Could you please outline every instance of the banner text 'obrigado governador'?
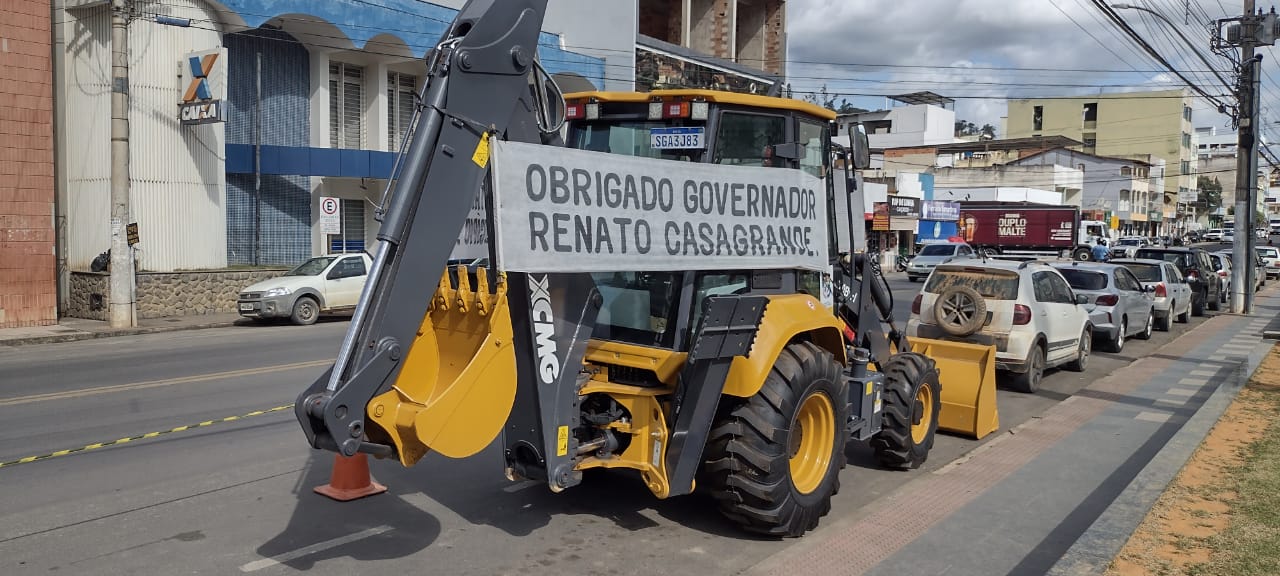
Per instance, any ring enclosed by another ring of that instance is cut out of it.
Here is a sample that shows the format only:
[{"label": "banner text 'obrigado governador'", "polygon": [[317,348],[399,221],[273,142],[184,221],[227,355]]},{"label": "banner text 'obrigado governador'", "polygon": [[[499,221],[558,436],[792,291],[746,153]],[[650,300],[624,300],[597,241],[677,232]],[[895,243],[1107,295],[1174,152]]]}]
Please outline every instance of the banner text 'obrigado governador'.
[{"label": "banner text 'obrigado governador'", "polygon": [[505,270],[532,272],[576,272],[790,268],[827,269],[827,236],[825,186],[820,179],[798,170],[688,163],[501,141],[494,146],[495,190],[499,260]]}]

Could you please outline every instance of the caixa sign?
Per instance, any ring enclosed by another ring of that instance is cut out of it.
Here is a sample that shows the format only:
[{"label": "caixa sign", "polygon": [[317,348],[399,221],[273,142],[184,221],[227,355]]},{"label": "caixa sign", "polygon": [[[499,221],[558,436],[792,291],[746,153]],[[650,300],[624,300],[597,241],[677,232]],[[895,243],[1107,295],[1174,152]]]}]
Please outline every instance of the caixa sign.
[{"label": "caixa sign", "polygon": [[181,77],[179,87],[180,92],[179,115],[181,124],[186,125],[222,122],[227,121],[225,96],[227,83],[226,79],[227,61],[225,48],[217,48],[203,51],[187,53],[180,62]]},{"label": "caixa sign", "polygon": [[185,103],[180,106],[180,119],[182,124],[200,124],[222,122],[226,122],[226,103],[220,99],[203,102]]}]

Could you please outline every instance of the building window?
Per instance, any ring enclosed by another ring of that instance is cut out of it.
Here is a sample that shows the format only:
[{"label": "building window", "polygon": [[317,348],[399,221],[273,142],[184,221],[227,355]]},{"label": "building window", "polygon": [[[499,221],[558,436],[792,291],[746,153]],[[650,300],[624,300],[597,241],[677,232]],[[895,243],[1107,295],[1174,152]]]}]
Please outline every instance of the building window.
[{"label": "building window", "polygon": [[1192,121],[1192,108],[1184,105],[1183,114],[1183,118],[1187,121]]},{"label": "building window", "polygon": [[393,151],[399,150],[412,120],[414,109],[417,77],[400,73],[390,72],[387,79],[388,143],[388,150]]},{"label": "building window", "polygon": [[1186,160],[1182,160],[1180,163],[1180,175],[1190,175],[1191,173],[1190,162]]},{"label": "building window", "polygon": [[1097,119],[1098,104],[1095,102],[1091,103],[1084,103],[1082,113],[1083,119],[1083,128],[1095,128]]},{"label": "building window", "polygon": [[330,147],[335,148],[360,149],[363,143],[363,68],[340,62],[331,62],[329,66],[330,126]]},{"label": "building window", "polygon": [[1096,148],[1096,133],[1082,133],[1083,151],[1087,153],[1094,153]]},{"label": "building window", "polygon": [[1038,131],[1043,130],[1043,106],[1034,106],[1033,111],[1033,130]]},{"label": "building window", "polygon": [[1182,148],[1191,148],[1191,135],[1184,132],[1182,135]]},{"label": "building window", "polygon": [[1131,167],[1127,166],[1122,166],[1120,169],[1120,175],[1125,176],[1129,176],[1133,173]]},{"label": "building window", "polygon": [[328,234],[329,244],[329,253],[358,253],[365,250],[365,209],[364,200],[354,199],[341,199],[340,213],[341,234]]}]

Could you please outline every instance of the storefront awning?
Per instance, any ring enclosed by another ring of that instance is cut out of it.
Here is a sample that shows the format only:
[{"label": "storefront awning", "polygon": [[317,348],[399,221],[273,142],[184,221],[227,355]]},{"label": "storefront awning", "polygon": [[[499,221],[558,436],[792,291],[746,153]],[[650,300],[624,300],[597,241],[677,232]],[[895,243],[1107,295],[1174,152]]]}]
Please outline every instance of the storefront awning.
[{"label": "storefront awning", "polygon": [[[396,153],[369,150],[280,146],[263,145],[261,149],[261,173],[269,175],[326,176],[389,179],[395,162]],[[254,174],[254,146],[247,144],[226,144],[226,172],[230,174]]]}]

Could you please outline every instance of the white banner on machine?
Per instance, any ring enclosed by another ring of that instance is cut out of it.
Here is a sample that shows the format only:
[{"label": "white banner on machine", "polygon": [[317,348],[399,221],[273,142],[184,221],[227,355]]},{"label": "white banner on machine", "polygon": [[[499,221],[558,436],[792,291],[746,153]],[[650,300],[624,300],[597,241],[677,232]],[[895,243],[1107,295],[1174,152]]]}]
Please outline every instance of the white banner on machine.
[{"label": "white banner on machine", "polygon": [[688,163],[495,140],[492,155],[495,183],[497,254],[501,269],[519,272],[585,272],[795,268],[827,271],[827,222],[824,181],[799,170]]}]

